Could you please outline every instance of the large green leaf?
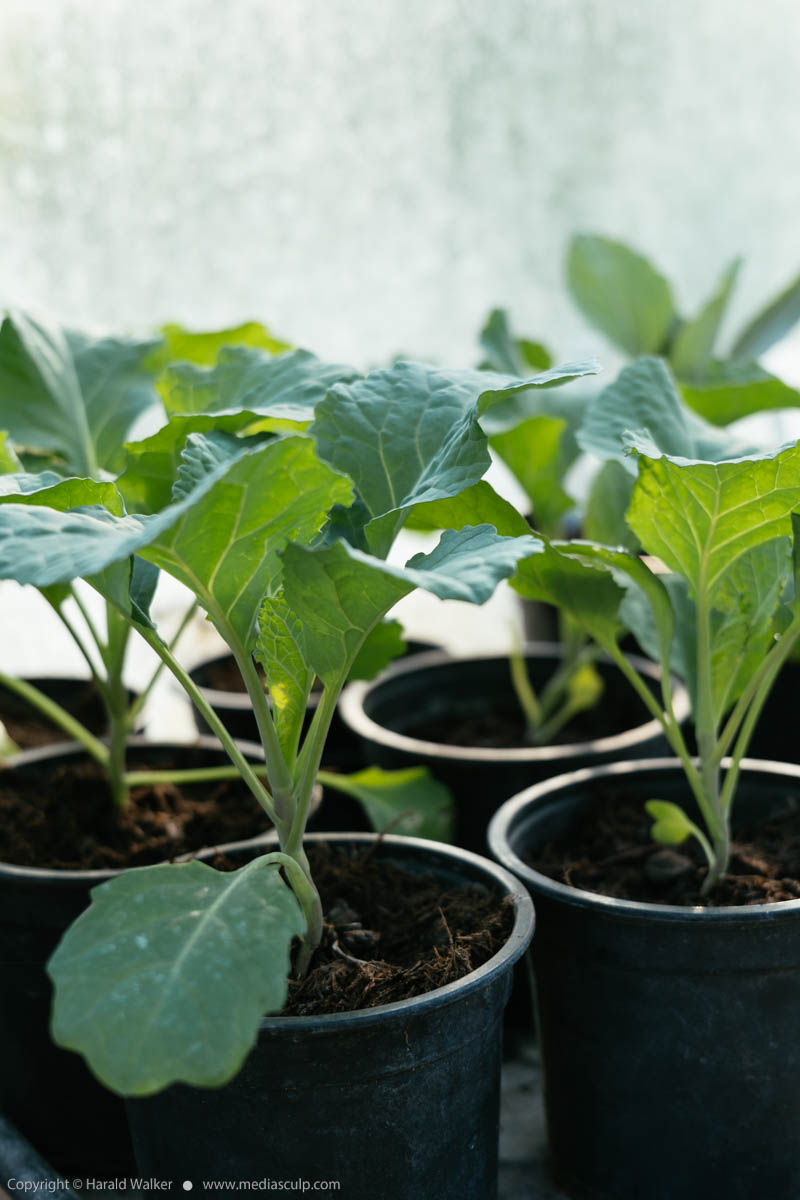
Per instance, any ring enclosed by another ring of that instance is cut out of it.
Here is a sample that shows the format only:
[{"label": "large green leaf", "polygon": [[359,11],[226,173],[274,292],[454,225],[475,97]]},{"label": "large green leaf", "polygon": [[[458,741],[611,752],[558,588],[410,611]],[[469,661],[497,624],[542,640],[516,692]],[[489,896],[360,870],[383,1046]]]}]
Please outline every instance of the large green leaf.
[{"label": "large green leaf", "polygon": [[[399,362],[387,370],[375,371],[362,381],[336,385],[317,408],[316,419],[310,431],[317,443],[320,457],[353,478],[360,498],[371,518],[400,514],[412,506],[456,495],[479,481],[491,463],[486,440],[477,417],[502,400],[530,388],[542,386],[543,374],[524,381],[485,372],[445,370],[411,362]],[[561,369],[543,373],[552,382]]]},{"label": "large green leaf", "polygon": [[540,416],[528,420],[509,432],[493,436],[490,440],[491,446],[510,469],[530,500],[533,519],[536,528],[549,536],[557,536],[561,531],[561,518],[576,505],[563,486],[564,475],[577,456],[578,448],[574,437],[563,419]]},{"label": "large green leaf", "polygon": [[582,532],[586,538],[604,545],[618,545],[635,552],[639,543],[625,521],[633,487],[633,479],[622,463],[615,459],[610,459],[603,464],[593,477],[585,505],[582,523]]},{"label": "large green leaf", "polygon": [[394,566],[340,541],[331,545],[310,549],[289,543],[283,555],[285,596],[291,609],[302,621],[309,660],[324,683],[337,681],[356,655],[366,634],[391,606],[417,586],[445,599],[456,599],[481,604],[489,598],[500,580],[512,574],[519,560],[538,549],[540,542],[531,536],[503,538],[489,525],[445,531],[432,553],[414,555],[405,566]]},{"label": "large green leaf", "polygon": [[712,424],[725,425],[760,411],[800,406],[800,392],[769,373],[753,362],[713,362],[701,380],[681,383],[681,390],[688,406]]},{"label": "large green leaf", "polygon": [[491,524],[501,535],[520,536],[530,533],[530,528],[524,517],[506,500],[499,495],[486,480],[482,480],[455,497],[423,503],[413,508],[406,524],[406,528],[422,531],[430,531],[462,527],[466,525]]},{"label": "large green leaf", "polygon": [[715,607],[731,588],[731,567],[749,550],[773,538],[791,535],[791,514],[800,508],[800,443],[759,457],[721,463],[693,462],[663,456],[656,458],[640,455],[638,475],[627,520],[645,548],[686,579],[693,597],[701,596],[710,605]]},{"label": "large green leaf", "polygon": [[[248,453],[248,447],[230,438],[226,442],[228,457],[222,455],[222,442],[218,443],[219,457],[214,467],[198,484],[197,495],[186,495],[159,513],[147,516],[120,515],[121,503],[113,485],[87,480],[62,480],[46,495],[40,483],[23,495],[6,495],[0,506],[0,578],[8,578],[42,587],[80,577],[95,578],[112,564],[126,559],[146,545],[180,518],[225,472],[236,459]],[[204,438],[190,438],[185,455],[202,454]],[[0,492],[9,479],[51,479],[47,474],[43,477],[0,477]]]},{"label": "large green leaf", "polygon": [[276,356],[292,349],[291,345],[276,337],[264,326],[257,322],[248,322],[238,326],[214,331],[193,331],[174,323],[164,325],[160,331],[164,340],[163,348],[151,360],[151,366],[165,367],[170,363],[181,361],[204,366],[212,366],[223,349],[234,346],[247,346]]},{"label": "large green leaf", "polygon": [[552,357],[542,344],[525,339],[518,338],[513,334],[506,311],[498,308],[491,311],[480,334],[480,345],[486,357],[480,368],[512,375],[524,376],[533,371],[542,371],[548,369],[553,363]]},{"label": "large green leaf", "polygon": [[238,1071],[255,1042],[262,1016],[280,1010],[285,1001],[292,939],[305,931],[301,908],[274,864],[258,859],[236,871],[224,874],[198,862],[128,871],[93,891],[91,907],[70,927],[48,965],[56,989],[52,1033],[57,1043],[84,1055],[95,1074],[107,1086],[123,1095],[146,1096],[178,1081],[201,1087],[221,1086]]},{"label": "large green leaf", "polygon": [[759,356],[784,337],[796,324],[800,318],[800,275],[787,286],[783,292],[752,319],[740,333],[731,350],[731,357],[739,359]]},{"label": "large green leaf", "polygon": [[585,565],[572,556],[573,544],[566,542],[545,544],[541,552],[532,555],[521,562],[511,584],[526,599],[544,601],[555,606],[572,619],[602,645],[607,645],[616,638],[621,628],[619,610],[625,591],[602,565]]},{"label": "large green leaf", "polygon": [[669,284],[646,259],[619,242],[597,235],[578,235],[573,240],[568,251],[567,278],[569,287],[575,301],[588,320],[629,355],[652,354],[664,351],[677,318]]},{"label": "large green leaf", "polygon": [[748,452],[750,448],[731,434],[704,422],[683,404],[663,359],[642,357],[623,369],[617,379],[597,396],[590,406],[577,438],[582,448],[604,458],[617,459],[634,475],[637,470],[636,460],[629,456],[632,435],[637,435],[640,444],[647,440],[654,452],[688,458],[715,461]]},{"label": "large green leaf", "polygon": [[447,787],[435,780],[427,769],[419,767],[393,771],[386,771],[373,766],[347,776],[321,771],[318,777],[323,786],[338,790],[356,799],[362,807],[373,829],[379,833],[388,830],[394,833],[448,842],[453,840],[455,817],[453,798]]},{"label": "large green leaf", "polygon": [[0,328],[0,392],[3,398],[3,424],[17,445],[55,452],[64,459],[68,471],[83,475],[96,475],[100,469],[114,470],[120,465],[122,444],[135,419],[158,399],[146,361],[159,342],[110,338],[95,339],[38,321],[20,312],[11,312]]},{"label": "large green leaf", "polygon": [[725,271],[714,294],[703,307],[695,318],[682,323],[672,343],[669,357],[676,375],[680,378],[697,378],[703,376],[711,360],[719,331],[741,264],[741,259],[736,258]]},{"label": "large green leaf", "polygon": [[349,672],[348,681],[365,680],[372,680],[391,662],[402,655],[406,649],[403,628],[398,620],[381,620],[370,632],[363,643]]},{"label": "large green leaf", "polygon": [[209,368],[186,364],[175,364],[166,371],[161,382],[165,405],[169,414],[230,414],[251,413],[253,419],[264,417],[305,424],[313,419],[315,407],[334,383],[354,379],[357,375],[353,368],[321,361],[308,351],[296,350],[274,357],[259,350],[243,347],[222,349],[215,366]]},{"label": "large green leaf", "polygon": [[[246,646],[255,634],[257,614],[265,593],[278,587],[280,571],[279,554],[290,539],[301,543],[311,541],[321,529],[332,503],[346,504],[352,497],[350,482],[317,459],[312,441],[303,435],[269,441],[238,457],[232,450],[233,465],[209,488],[201,492],[194,478],[185,509],[173,520],[163,526],[141,551],[142,555],[188,586],[199,599],[224,637],[232,635]],[[185,469],[198,463],[201,449],[219,442],[222,435],[195,436],[196,453],[183,455]]]}]

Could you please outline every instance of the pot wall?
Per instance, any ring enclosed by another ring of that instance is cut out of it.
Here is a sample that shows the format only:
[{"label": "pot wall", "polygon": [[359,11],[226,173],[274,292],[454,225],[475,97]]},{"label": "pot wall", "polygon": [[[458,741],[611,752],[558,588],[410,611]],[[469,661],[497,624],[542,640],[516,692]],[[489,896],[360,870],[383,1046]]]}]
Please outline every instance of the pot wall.
[{"label": "pot wall", "polygon": [[[800,902],[721,909],[676,908],[614,900],[557,884],[525,865],[524,857],[543,841],[562,834],[585,806],[600,802],[601,789],[609,784],[617,794],[683,801],[681,773],[672,759],[579,772],[515,796],[497,815],[489,832],[493,854],[527,883],[537,908],[537,937],[532,951],[553,1170],[558,1182],[576,1196],[618,1200],[693,1200],[703,1198],[795,1200],[800,1193],[800,1042],[797,1037],[800,988]],[[747,761],[736,807],[741,819],[800,803],[800,769]]]},{"label": "pot wall", "polygon": [[374,851],[417,871],[433,871],[449,883],[481,882],[515,898],[516,918],[513,932],[502,952],[465,979],[402,1003],[321,1018],[267,1018],[257,1044],[241,1073],[223,1089],[209,1090],[175,1086],[152,1098],[127,1102],[139,1171],[174,1180],[239,1179],[336,1180],[348,1200],[492,1200],[496,1195],[502,1019],[513,967],[531,937],[534,916],[526,894],[505,872],[495,873],[486,860],[429,842],[389,836]]}]

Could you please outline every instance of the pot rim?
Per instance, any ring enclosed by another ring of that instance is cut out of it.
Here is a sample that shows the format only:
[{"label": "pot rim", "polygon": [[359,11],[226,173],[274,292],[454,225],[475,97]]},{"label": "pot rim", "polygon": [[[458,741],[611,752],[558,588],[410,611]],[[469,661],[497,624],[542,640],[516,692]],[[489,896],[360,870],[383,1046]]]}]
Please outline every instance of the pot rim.
[{"label": "pot rim", "polygon": [[458,980],[410,998],[374,1007],[317,1016],[265,1016],[259,1027],[259,1034],[301,1033],[323,1034],[345,1025],[363,1028],[389,1023],[399,1017],[412,1015],[411,1010],[418,1008],[444,1007],[485,985],[489,979],[506,970],[519,960],[529,945],[533,936],[535,920],[534,905],[526,887],[505,867],[473,852],[446,843],[394,834],[380,835],[365,833],[330,833],[320,832],[306,835],[305,843],[375,843],[380,848],[418,851],[450,860],[449,865],[460,863],[477,868],[501,889],[503,897],[511,896],[514,906],[514,924],[504,944],[486,963]]},{"label": "pot rim", "polygon": [[[585,910],[594,910],[620,919],[656,921],[673,924],[679,922],[718,924],[769,919],[800,914],[800,899],[749,905],[733,905],[717,907],[660,904],[610,897],[558,882],[537,871],[518,856],[511,845],[511,835],[516,824],[535,807],[575,788],[645,771],[683,774],[683,766],[679,758],[663,757],[618,762],[577,770],[531,786],[507,800],[497,811],[489,824],[487,838],[492,855],[534,891],[551,900]],[[743,758],[740,763],[742,772],[761,772],[795,781],[800,789],[800,766],[775,761]],[[727,769],[731,763],[731,758],[724,758],[721,765]]]},{"label": "pot rim", "polygon": [[[463,747],[428,741],[397,733],[374,721],[365,711],[365,701],[368,695],[386,683],[411,672],[461,663],[506,660],[508,656],[499,652],[456,656],[435,651],[415,656],[407,661],[398,660],[372,681],[352,683],[344,689],[339,701],[339,708],[343,721],[356,735],[411,755],[421,755],[457,762],[481,761],[491,763],[530,762],[558,762],[599,754],[624,753],[662,733],[661,724],[654,718],[640,725],[594,740],[533,747],[498,748]],[[564,656],[561,643],[527,642],[522,649],[526,657]],[[689,716],[690,706],[688,692],[676,680],[673,689],[673,705],[677,721],[682,722]],[[656,681],[661,675],[655,664],[639,656],[627,655],[640,673]],[[615,664],[606,656],[601,656],[601,661]]]},{"label": "pot rim", "polygon": [[[28,867],[0,861],[0,882],[5,879],[36,884],[58,883],[79,886],[100,884],[125,872],[144,869],[146,865],[120,868],[78,869],[62,869],[39,867]],[[0,772],[19,766],[27,766],[57,756],[87,754],[84,748],[79,742],[66,741],[23,751],[9,759],[0,768]],[[132,735],[127,740],[127,747],[134,748],[215,750],[225,755],[223,745],[211,736],[199,736],[191,742],[157,741],[141,735]],[[177,856],[169,861],[178,863],[195,859],[201,860],[214,854],[264,845],[274,832],[270,829],[252,838],[205,847]],[[254,761],[264,761],[263,748],[255,742],[237,741],[239,748]]]}]

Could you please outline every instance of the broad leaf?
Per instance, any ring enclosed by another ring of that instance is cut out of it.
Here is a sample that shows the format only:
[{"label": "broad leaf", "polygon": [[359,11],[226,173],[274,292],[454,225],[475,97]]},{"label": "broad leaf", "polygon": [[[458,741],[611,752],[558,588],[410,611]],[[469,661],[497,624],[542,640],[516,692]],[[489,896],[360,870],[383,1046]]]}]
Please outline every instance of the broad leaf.
[{"label": "broad leaf", "polygon": [[386,563],[341,541],[311,550],[290,542],[283,555],[285,593],[288,604],[303,624],[309,660],[324,683],[335,683],[355,657],[367,633],[391,606],[418,585],[443,599],[457,599],[480,604],[487,600],[500,580],[512,574],[520,557],[535,552],[540,543],[534,537],[501,538],[492,527],[486,525],[445,532],[432,553],[414,555],[404,567]]},{"label": "broad leaf", "polygon": [[682,323],[672,343],[669,357],[676,375],[680,378],[697,378],[703,376],[711,360],[719,331],[741,264],[741,259],[736,258],[726,270],[714,294],[695,317]]},{"label": "broad leaf", "polygon": [[731,351],[731,358],[757,358],[786,335],[800,320],[800,276],[797,276],[782,293],[751,320],[738,336]]},{"label": "broad leaf", "polygon": [[212,366],[223,349],[234,346],[247,346],[276,356],[292,349],[291,345],[277,338],[262,323],[248,322],[238,326],[214,331],[191,331],[178,324],[166,324],[161,330],[164,341],[163,349],[151,358],[151,365],[162,369],[170,363],[187,362],[203,366]]},{"label": "broad leaf", "polygon": [[413,768],[395,771],[385,771],[377,767],[369,767],[357,773],[345,776],[323,771],[318,777],[323,786],[336,789],[356,799],[361,805],[373,829],[377,832],[389,832],[447,842],[452,840],[454,832],[454,803],[450,792],[444,785],[435,780],[426,768]]},{"label": "broad leaf", "polygon": [[544,371],[552,365],[552,357],[542,344],[525,339],[519,339],[513,334],[506,311],[502,309],[494,309],[490,313],[480,334],[480,343],[486,360],[481,364],[481,368],[512,375],[525,376],[532,371]]},{"label": "broad leaf", "polygon": [[253,419],[264,417],[305,424],[313,420],[315,407],[334,383],[357,378],[357,373],[350,367],[323,362],[306,350],[297,350],[273,357],[261,351],[244,347],[222,349],[215,366],[210,368],[179,364],[170,367],[162,378],[161,385],[166,409],[172,415],[251,413]]},{"label": "broad leaf", "polygon": [[[255,632],[257,614],[264,594],[278,586],[280,571],[279,555],[289,540],[307,544],[320,532],[332,503],[347,503],[352,496],[350,483],[317,459],[310,438],[298,436],[270,441],[238,456],[231,450],[233,464],[220,478],[220,467],[215,468],[216,481],[206,490],[198,489],[196,479],[179,518],[166,523],[141,551],[142,555],[185,584],[198,597],[224,638],[234,637],[247,646]],[[196,466],[209,445],[220,444],[220,434],[193,438],[194,452],[184,452],[184,471]]]},{"label": "broad leaf", "polygon": [[525,598],[544,601],[555,606],[565,613],[602,645],[606,646],[615,639],[620,630],[619,607],[625,593],[608,571],[600,566],[587,566],[571,557],[572,543],[546,543],[542,550],[521,562],[511,584]]},{"label": "broad leaf", "polygon": [[298,902],[281,878],[277,867],[261,858],[232,873],[221,873],[196,861],[129,871],[93,890],[91,907],[69,928],[47,968],[56,988],[52,1035],[58,1044],[82,1053],[102,1083],[123,1095],[144,1096],[178,1081],[204,1087],[221,1086],[238,1071],[255,1042],[262,1016],[279,1011],[285,1002],[292,939],[304,932],[305,924]]},{"label": "broad leaf", "polygon": [[307,704],[314,678],[314,671],[308,664],[302,628],[280,595],[265,597],[260,607],[257,620],[258,626],[254,655],[263,667],[272,703],[272,710],[281,747],[288,762],[292,762],[296,754]]},{"label": "broad leaf", "polygon": [[633,477],[618,460],[610,459],[602,465],[593,478],[586,501],[582,524],[583,535],[588,539],[604,545],[618,545],[634,552],[638,549],[638,541],[626,523],[626,515],[633,488]]},{"label": "broad leaf", "polygon": [[465,525],[492,524],[499,533],[510,536],[521,536],[531,533],[530,527],[523,516],[506,500],[499,495],[486,480],[482,480],[455,497],[421,504],[412,509],[405,528],[423,531],[458,528]]},{"label": "broad leaf", "polygon": [[681,391],[688,406],[714,425],[725,425],[760,411],[800,406],[800,392],[786,384],[753,362],[716,362],[711,364],[702,381],[682,382]]},{"label": "broad leaf", "polygon": [[687,579],[693,597],[701,596],[714,607],[731,584],[730,571],[739,558],[754,547],[774,538],[791,535],[791,513],[800,508],[800,443],[756,458],[721,463],[693,462],[662,456],[654,459],[641,454],[628,520],[645,549]]},{"label": "broad leaf", "polygon": [[382,620],[370,632],[363,643],[349,672],[348,681],[369,680],[374,678],[394,660],[404,654],[406,647],[402,624],[396,620]]},{"label": "broad leaf", "polygon": [[657,358],[643,357],[623,369],[617,379],[599,394],[590,406],[577,438],[580,447],[603,458],[617,459],[634,476],[637,470],[636,460],[629,456],[630,435],[635,434],[641,443],[648,440],[654,452],[694,459],[719,460],[747,452],[750,448],[728,433],[702,421],[683,404],[664,362]]},{"label": "broad leaf", "polygon": [[549,536],[557,536],[561,531],[561,518],[575,507],[575,502],[563,487],[562,482],[569,467],[578,455],[578,448],[574,437],[563,419],[542,416],[530,419],[509,432],[493,436],[490,440],[491,446],[510,469],[530,500],[533,522],[537,529]]},{"label": "broad leaf", "polygon": [[20,312],[13,312],[4,320],[0,332],[0,392],[3,396],[3,422],[16,445],[54,452],[63,457],[68,471],[83,475],[96,475],[100,469],[114,470],[118,467],[122,443],[134,420],[158,399],[146,361],[158,342],[109,338],[95,339],[37,321]]},{"label": "broad leaf", "polygon": [[568,285],[575,301],[588,320],[630,356],[660,353],[666,348],[671,331],[677,319],[669,284],[646,259],[622,244],[607,238],[593,235],[578,235],[573,239],[568,253],[567,270]]}]

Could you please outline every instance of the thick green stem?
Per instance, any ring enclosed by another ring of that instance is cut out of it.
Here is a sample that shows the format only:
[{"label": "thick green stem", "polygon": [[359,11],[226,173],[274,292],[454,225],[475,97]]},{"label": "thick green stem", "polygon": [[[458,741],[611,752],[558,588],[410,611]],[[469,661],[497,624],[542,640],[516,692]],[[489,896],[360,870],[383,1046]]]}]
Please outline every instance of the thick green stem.
[{"label": "thick green stem", "polygon": [[107,671],[110,752],[108,765],[110,790],[114,804],[123,809],[129,801],[129,792],[125,780],[125,772],[127,740],[129,730],[127,718],[127,692],[123,679],[123,673],[130,629],[124,618],[110,602],[107,606],[107,625],[108,637],[105,659]]},{"label": "thick green stem", "polygon": [[256,721],[266,758],[268,780],[277,818],[276,823],[281,840],[286,828],[290,825],[294,814],[293,795],[293,779],[285,760],[264,688],[251,656],[236,646],[235,641],[231,638],[230,645],[252,704]]},{"label": "thick green stem", "polygon": [[19,695],[60,728],[70,737],[84,746],[90,756],[105,767],[108,763],[109,755],[108,749],[63,708],[28,682],[0,673],[0,684]]},{"label": "thick green stem", "polygon": [[162,660],[184,689],[224,748],[232,762],[260,805],[277,827],[278,819],[272,797],[259,779],[253,767],[247,760],[214,710],[207,702],[201,691],[153,629],[149,629],[142,625],[135,625],[139,634]]},{"label": "thick green stem", "polygon": [[509,664],[512,684],[519,704],[524,714],[528,736],[533,739],[542,722],[543,716],[542,708],[529,677],[526,662],[521,644],[515,638],[512,645],[509,658]]},{"label": "thick green stem", "polygon": [[298,978],[302,978],[306,973],[314,952],[320,944],[323,930],[323,911],[319,894],[310,876],[307,861],[303,853],[301,861],[285,852],[275,852],[264,856],[264,861],[279,864],[285,871],[290,884],[300,904],[307,922],[306,933],[296,962],[295,973]]},{"label": "thick green stem", "polygon": [[296,765],[295,780],[295,811],[286,845],[289,853],[297,854],[302,844],[314,786],[320,766],[329,728],[335,712],[338,698],[349,671],[349,663],[347,670],[334,683],[326,684],[306,736]]}]

